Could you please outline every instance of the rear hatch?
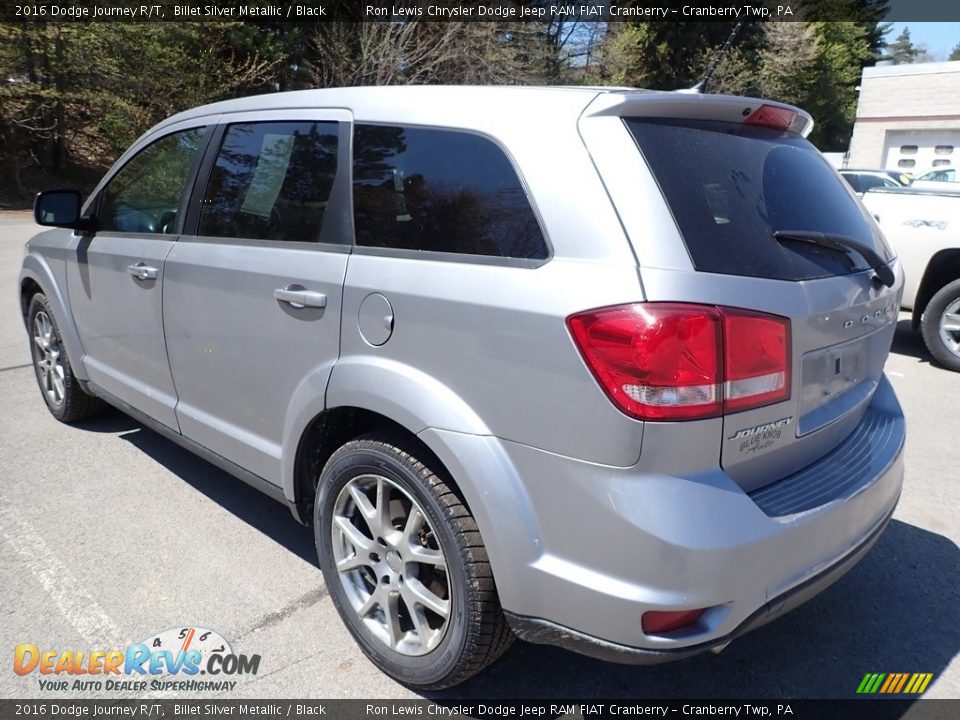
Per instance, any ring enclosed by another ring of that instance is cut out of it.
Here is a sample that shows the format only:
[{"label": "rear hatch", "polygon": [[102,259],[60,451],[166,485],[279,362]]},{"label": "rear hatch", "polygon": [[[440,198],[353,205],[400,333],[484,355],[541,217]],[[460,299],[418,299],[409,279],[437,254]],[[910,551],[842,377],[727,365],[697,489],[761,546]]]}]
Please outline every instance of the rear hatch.
[{"label": "rear hatch", "polygon": [[[812,463],[839,444],[858,424],[881,378],[896,323],[902,280],[893,255],[873,220],[844,181],[816,149],[796,131],[804,117],[789,108],[736,98],[711,99],[701,103],[703,117],[696,117],[696,105],[684,103],[682,117],[663,117],[670,105],[636,103],[620,116],[672,215],[688,258],[679,263],[660,250],[648,252],[650,239],[633,240],[642,227],[627,227],[637,252],[647,301],[689,302],[764,313],[788,319],[786,367],[773,369],[783,373],[789,396],[724,414],[720,452],[722,468],[748,492],[773,482]],[[763,339],[727,332],[723,339],[726,364],[739,347],[763,355]],[[724,393],[734,387],[727,375]]]}]

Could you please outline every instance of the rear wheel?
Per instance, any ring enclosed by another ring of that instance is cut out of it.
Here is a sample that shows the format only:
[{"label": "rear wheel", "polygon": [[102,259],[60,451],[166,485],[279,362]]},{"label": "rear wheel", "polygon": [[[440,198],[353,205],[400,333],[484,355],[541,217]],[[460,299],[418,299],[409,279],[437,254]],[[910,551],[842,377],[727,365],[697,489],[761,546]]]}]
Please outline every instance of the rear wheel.
[{"label": "rear wheel", "polygon": [[28,325],[31,341],[31,353],[36,376],[44,400],[51,414],[60,421],[67,423],[78,421],[92,416],[103,408],[103,403],[99,399],[89,395],[83,390],[73,374],[71,365],[62,344],[60,333],[47,299],[42,293],[36,293],[31,300],[28,311]]},{"label": "rear wheel", "polygon": [[514,638],[501,612],[486,552],[472,515],[444,478],[436,462],[400,438],[372,435],[345,444],[332,455],[321,475],[314,520],[317,547],[327,586],[339,614],[365,654],[381,669],[404,684],[424,689],[439,689],[456,685],[482,670],[508,648]]},{"label": "rear wheel", "polygon": [[960,371],[960,280],[955,280],[942,288],[933,296],[924,311],[921,323],[922,334],[927,348],[936,360],[945,367],[954,371]]}]

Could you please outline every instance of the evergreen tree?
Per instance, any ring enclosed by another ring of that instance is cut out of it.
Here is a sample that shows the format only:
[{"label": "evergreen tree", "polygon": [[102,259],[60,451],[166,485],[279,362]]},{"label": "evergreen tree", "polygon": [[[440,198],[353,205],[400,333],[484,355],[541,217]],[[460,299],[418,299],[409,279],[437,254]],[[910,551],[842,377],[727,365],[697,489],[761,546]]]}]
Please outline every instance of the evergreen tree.
[{"label": "evergreen tree", "polygon": [[894,64],[908,64],[914,62],[917,58],[920,52],[916,46],[912,44],[909,28],[905,26],[900,34],[893,43],[888,46],[888,59],[892,60]]}]

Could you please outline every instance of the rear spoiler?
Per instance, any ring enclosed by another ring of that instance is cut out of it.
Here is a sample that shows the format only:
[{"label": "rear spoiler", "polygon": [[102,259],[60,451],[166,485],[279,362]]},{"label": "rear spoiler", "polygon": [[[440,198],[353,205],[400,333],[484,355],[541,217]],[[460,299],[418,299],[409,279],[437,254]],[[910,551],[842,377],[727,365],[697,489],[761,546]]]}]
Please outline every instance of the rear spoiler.
[{"label": "rear spoiler", "polygon": [[813,120],[809,114],[793,106],[773,101],[734,96],[629,90],[600,93],[584,110],[583,116],[656,117],[708,120],[778,127],[806,137],[813,128]]}]

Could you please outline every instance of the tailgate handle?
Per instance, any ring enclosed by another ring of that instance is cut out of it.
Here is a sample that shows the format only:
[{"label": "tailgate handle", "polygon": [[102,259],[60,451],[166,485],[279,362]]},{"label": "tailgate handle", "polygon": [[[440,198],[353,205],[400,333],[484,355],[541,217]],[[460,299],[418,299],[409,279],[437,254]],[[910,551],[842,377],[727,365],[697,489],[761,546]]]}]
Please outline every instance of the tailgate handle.
[{"label": "tailgate handle", "polygon": [[302,286],[298,285],[288,285],[287,287],[275,289],[272,294],[276,300],[286,303],[296,308],[312,307],[315,308],[325,308],[327,301],[326,295],[316,291],[308,290]]}]

